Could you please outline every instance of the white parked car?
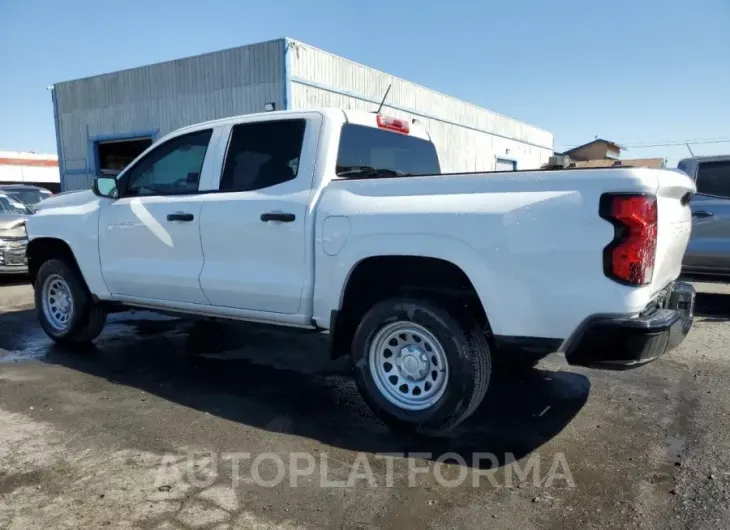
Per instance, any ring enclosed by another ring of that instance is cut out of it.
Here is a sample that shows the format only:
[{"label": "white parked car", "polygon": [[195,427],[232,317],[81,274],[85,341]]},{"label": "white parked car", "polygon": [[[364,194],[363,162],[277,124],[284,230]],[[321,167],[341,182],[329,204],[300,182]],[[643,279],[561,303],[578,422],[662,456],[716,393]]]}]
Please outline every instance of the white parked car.
[{"label": "white parked car", "polygon": [[38,204],[42,202],[45,199],[53,195],[50,190],[36,186],[21,184],[0,184],[0,193],[13,197],[23,203],[31,210],[35,210]]},{"label": "white parked car", "polygon": [[639,168],[441,174],[436,149],[425,131],[405,121],[362,112],[327,109],[303,112],[290,111],[241,116],[186,127],[162,138],[115,178],[98,177],[92,191],[47,198],[42,209],[28,220],[30,272],[34,283],[38,318],[48,336],[60,343],[92,341],[102,331],[109,308],[130,307],[329,331],[335,356],[350,354],[359,388],[372,409],[389,425],[423,431],[439,431],[456,425],[476,409],[488,389],[493,355],[535,359],[559,351],[573,364],[624,368],[651,361],[681,342],[691,326],[694,290],[677,280],[692,225],[688,203],[695,184],[681,172]]}]

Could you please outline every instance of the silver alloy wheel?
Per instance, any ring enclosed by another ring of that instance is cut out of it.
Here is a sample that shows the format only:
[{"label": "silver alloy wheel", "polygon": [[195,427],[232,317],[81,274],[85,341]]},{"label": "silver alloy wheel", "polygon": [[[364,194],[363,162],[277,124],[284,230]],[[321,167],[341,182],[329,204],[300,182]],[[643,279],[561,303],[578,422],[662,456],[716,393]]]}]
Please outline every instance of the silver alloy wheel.
[{"label": "silver alloy wheel", "polygon": [[422,326],[413,322],[400,321],[389,324],[380,329],[372,341],[369,353],[369,366],[373,380],[381,394],[391,403],[405,410],[423,410],[435,404],[443,395],[448,382],[448,364],[444,348],[432,333]]},{"label": "silver alloy wheel", "polygon": [[57,274],[52,274],[46,278],[43,284],[41,294],[42,308],[47,322],[55,331],[62,332],[68,328],[74,309],[74,303],[70,288],[68,284],[64,278]]}]

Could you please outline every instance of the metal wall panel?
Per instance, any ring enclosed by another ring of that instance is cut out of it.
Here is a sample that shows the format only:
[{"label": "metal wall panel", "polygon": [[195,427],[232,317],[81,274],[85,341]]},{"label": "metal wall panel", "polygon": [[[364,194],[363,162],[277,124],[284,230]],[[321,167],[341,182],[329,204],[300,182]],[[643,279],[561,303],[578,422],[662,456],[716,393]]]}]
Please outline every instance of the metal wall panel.
[{"label": "metal wall panel", "polygon": [[63,186],[62,191],[79,190],[89,189],[93,183],[93,176],[82,174],[72,174],[67,174],[63,182]]},{"label": "metal wall panel", "polygon": [[[533,146],[517,141],[507,139],[437,120],[425,118],[391,107],[386,104],[384,113],[397,118],[405,119],[409,121],[415,117],[420,125],[428,131],[437,148],[443,172],[495,171],[497,158],[517,160],[517,169],[535,169],[547,162],[553,150]],[[357,110],[371,111],[378,107],[371,102],[294,82],[292,82],[291,97],[294,109],[305,109],[315,107],[334,107]]]},{"label": "metal wall panel", "polygon": [[290,107],[296,109],[310,108],[314,106],[334,106],[352,109],[375,110],[389,85],[392,85],[384,107],[389,115],[410,119],[415,118],[428,130],[437,146],[444,171],[486,171],[495,169],[497,158],[516,159],[519,169],[534,169],[545,163],[553,152],[553,133],[498,114],[334,55],[299,42],[289,41],[288,62],[290,66],[291,86]]},{"label": "metal wall panel", "polygon": [[[517,159],[519,169],[538,168],[552,153],[552,133],[455,99],[298,42],[282,39],[58,84],[55,90],[62,184],[63,190],[85,188],[92,182],[96,168],[94,148],[94,139],[150,134],[156,138],[185,125],[228,116],[262,111],[265,103],[274,101],[279,109],[284,107],[284,95],[288,88],[289,108],[300,109],[315,106],[331,106],[368,110],[376,108],[388,85],[393,84],[386,103],[388,114],[404,118],[416,118],[429,131],[437,145],[444,171],[494,170],[497,158]],[[289,43],[286,60],[287,72],[281,58],[285,43]]]},{"label": "metal wall panel", "polygon": [[278,108],[283,108],[284,80],[284,66],[282,62],[283,40],[277,40],[78,80],[55,84],[58,119],[60,165],[62,169],[62,190],[87,189],[93,181],[95,169],[94,139],[128,136],[141,133],[152,134],[157,138],[183,126],[218,118],[263,111],[265,102],[275,102]]}]

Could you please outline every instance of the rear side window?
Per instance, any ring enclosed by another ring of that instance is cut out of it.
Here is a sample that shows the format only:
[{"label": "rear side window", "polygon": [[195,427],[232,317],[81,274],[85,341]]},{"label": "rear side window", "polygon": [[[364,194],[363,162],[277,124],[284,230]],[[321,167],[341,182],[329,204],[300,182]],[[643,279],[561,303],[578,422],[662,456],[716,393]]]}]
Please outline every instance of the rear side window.
[{"label": "rear side window", "polygon": [[704,162],[699,164],[697,180],[697,193],[699,194],[730,198],[730,161],[720,161],[716,162]]},{"label": "rear side window", "polygon": [[380,170],[385,170],[406,175],[431,175],[441,173],[437,153],[433,143],[417,137],[372,127],[352,124],[347,124],[342,127],[337,163],[337,174],[344,176],[356,169],[365,167]]},{"label": "rear side window", "polygon": [[297,176],[306,125],[306,120],[301,119],[269,121],[235,125],[232,129],[227,155],[219,189],[227,191],[249,191],[267,188],[292,180]]}]

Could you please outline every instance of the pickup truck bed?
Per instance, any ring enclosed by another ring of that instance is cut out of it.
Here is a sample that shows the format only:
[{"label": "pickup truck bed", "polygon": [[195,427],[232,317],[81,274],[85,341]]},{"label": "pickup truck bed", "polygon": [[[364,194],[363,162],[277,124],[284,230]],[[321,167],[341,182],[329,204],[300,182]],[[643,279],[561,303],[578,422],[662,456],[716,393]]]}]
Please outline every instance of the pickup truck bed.
[{"label": "pickup truck bed", "polygon": [[[404,178],[345,180],[331,182],[318,205],[318,217],[347,218],[347,227],[353,241],[333,257],[322,250],[317,256],[317,273],[323,284],[332,277],[331,285],[342,285],[344,278],[337,277],[337,264],[343,260],[357,262],[360,254],[367,255],[371,234],[377,233],[378,246],[385,245],[391,253],[416,254],[427,246],[431,257],[458,261],[484,303],[494,334],[505,336],[567,338],[587,315],[609,312],[640,313],[648,303],[680,273],[681,259],[689,237],[690,210],[680,202],[687,193],[687,180],[677,173],[638,168],[626,170],[601,169],[460,174]],[[608,282],[601,261],[606,244],[614,238],[615,227],[598,215],[600,197],[607,189],[652,194],[658,191],[659,216],[667,221],[659,227],[653,281],[639,288]],[[600,283],[607,286],[606,292],[590,294]],[[325,239],[329,221],[322,222]],[[500,307],[500,311],[488,311],[492,307]]]},{"label": "pickup truck bed", "polygon": [[93,190],[45,200],[27,224],[29,269],[35,285],[39,320],[52,340],[72,344],[93,339],[102,331],[106,312],[137,306],[194,316],[234,319],[329,331],[334,356],[350,354],[361,393],[376,413],[389,425],[425,433],[452,428],[474,411],[487,391],[493,358],[520,357],[531,361],[552,352],[563,352],[570,363],[611,367],[635,366],[652,360],[679,344],[691,327],[694,292],[677,280],[689,236],[692,181],[680,172],[631,168],[442,174],[428,133],[405,120],[358,112],[328,109],[303,112],[277,112],[232,118],[188,127],[159,140],[116,178],[98,177]]}]

